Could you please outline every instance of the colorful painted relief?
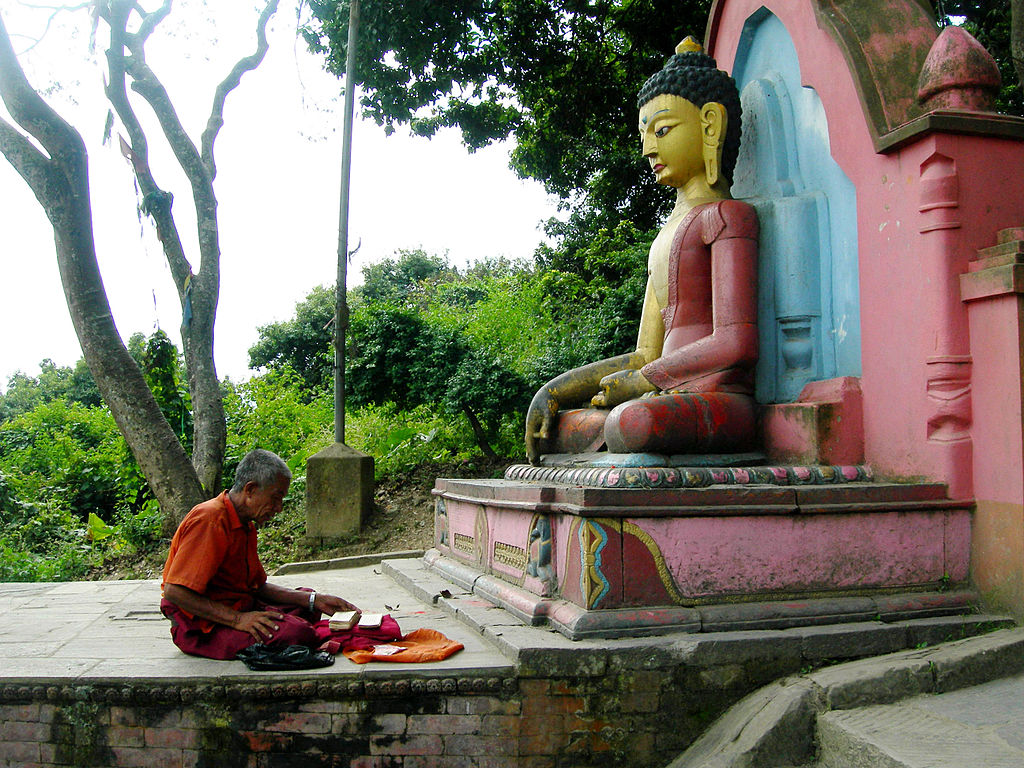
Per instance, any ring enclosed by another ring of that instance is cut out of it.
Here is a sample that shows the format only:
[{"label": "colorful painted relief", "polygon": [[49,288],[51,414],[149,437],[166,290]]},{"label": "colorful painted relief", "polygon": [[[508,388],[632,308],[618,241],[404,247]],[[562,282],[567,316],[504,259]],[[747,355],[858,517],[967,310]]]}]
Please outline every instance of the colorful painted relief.
[{"label": "colorful painted relief", "polygon": [[550,593],[557,589],[557,580],[552,559],[553,537],[550,517],[546,515],[536,515],[533,520],[530,529],[528,549],[529,555],[525,570],[527,574],[542,581]]},{"label": "colorful painted relief", "polygon": [[602,553],[608,543],[608,534],[599,522],[586,520],[580,523],[577,532],[581,569],[580,570],[580,591],[584,599],[584,605],[589,609],[597,608],[612,586],[603,571],[604,565]]},{"label": "colorful painted relief", "polygon": [[682,604],[684,600],[675,585],[665,559],[657,543],[650,535],[634,522],[600,518],[574,520],[570,529],[566,573],[562,586],[562,597],[590,610],[633,606]]}]

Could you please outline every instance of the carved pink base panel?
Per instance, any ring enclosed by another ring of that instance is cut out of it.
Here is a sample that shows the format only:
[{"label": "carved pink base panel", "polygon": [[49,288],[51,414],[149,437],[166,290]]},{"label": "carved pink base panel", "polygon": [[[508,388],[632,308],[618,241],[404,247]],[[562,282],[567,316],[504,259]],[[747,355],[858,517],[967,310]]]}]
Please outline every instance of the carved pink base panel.
[{"label": "carved pink base panel", "polygon": [[633,521],[657,542],[679,592],[687,597],[704,598],[723,594],[806,591],[909,586],[949,579],[963,582],[967,577],[970,515],[964,510],[949,511],[887,512],[642,520]]},{"label": "carved pink base panel", "polygon": [[559,503],[528,503],[521,499],[502,501],[499,488],[472,499],[461,482],[456,493],[446,493],[447,481],[441,479],[435,492],[438,497],[437,547],[442,553],[541,597],[559,597],[587,610],[662,605],[691,605],[719,600],[926,587],[967,581],[971,523],[968,508],[939,498],[906,498],[914,492],[896,492],[901,499],[878,501],[878,484],[859,506],[846,489],[841,503],[821,503],[768,508],[754,499],[729,506],[710,504],[703,513],[694,506],[692,491],[677,516],[671,513],[672,491],[648,491],[662,496],[665,503],[650,505],[657,514],[644,514],[644,504],[634,510],[610,504],[558,512]]}]

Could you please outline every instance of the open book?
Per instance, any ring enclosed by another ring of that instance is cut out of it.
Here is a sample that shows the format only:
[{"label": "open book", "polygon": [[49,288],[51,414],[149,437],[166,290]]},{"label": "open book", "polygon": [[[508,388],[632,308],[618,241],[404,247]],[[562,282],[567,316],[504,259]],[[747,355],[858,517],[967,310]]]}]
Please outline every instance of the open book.
[{"label": "open book", "polygon": [[381,626],[383,618],[383,614],[379,613],[363,613],[358,622],[358,627],[365,629],[379,629]]},{"label": "open book", "polygon": [[380,613],[366,613],[364,614],[357,610],[352,611],[344,611],[333,614],[329,620],[329,626],[331,630],[345,630],[350,629],[357,625],[361,628],[366,629],[380,629],[384,615]]}]

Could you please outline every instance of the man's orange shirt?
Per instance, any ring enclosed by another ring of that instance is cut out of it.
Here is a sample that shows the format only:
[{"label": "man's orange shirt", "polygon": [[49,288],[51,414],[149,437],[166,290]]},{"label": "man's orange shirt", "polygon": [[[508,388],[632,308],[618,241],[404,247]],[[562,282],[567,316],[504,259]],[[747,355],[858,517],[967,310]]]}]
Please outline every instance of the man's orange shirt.
[{"label": "man's orange shirt", "polygon": [[162,584],[176,584],[192,590],[212,600],[229,606],[236,610],[247,610],[252,606],[254,595],[267,580],[267,575],[257,555],[257,532],[251,522],[242,524],[227,492],[196,506],[185,517],[173,537],[163,573]]}]

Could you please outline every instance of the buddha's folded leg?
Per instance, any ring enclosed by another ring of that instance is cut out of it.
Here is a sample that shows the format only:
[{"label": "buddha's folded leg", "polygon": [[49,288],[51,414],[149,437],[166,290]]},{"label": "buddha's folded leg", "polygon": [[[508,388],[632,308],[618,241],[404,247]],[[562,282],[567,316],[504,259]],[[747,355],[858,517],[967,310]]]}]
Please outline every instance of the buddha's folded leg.
[{"label": "buddha's folded leg", "polygon": [[604,427],[605,441],[610,452],[621,453],[647,452],[668,454],[723,453],[747,450],[753,447],[756,428],[754,399],[747,395],[719,392],[662,395],[629,401],[614,408],[609,414]]},{"label": "buddha's folded leg", "polygon": [[604,442],[604,427],[609,411],[590,408],[582,408],[560,411],[555,424],[556,434],[552,444],[552,453],[565,454],[580,454],[599,450]]}]

